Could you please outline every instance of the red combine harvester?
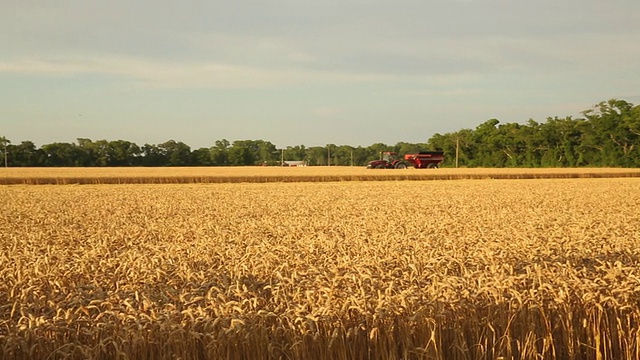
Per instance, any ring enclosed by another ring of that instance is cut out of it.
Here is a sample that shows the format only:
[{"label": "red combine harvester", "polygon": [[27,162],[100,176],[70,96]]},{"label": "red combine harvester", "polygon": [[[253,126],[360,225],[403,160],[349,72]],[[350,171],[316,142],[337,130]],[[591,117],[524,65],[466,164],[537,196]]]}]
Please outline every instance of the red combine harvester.
[{"label": "red combine harvester", "polygon": [[438,166],[444,159],[444,151],[419,151],[421,152],[410,154],[405,154],[403,159],[402,157],[398,158],[396,152],[383,152],[380,160],[371,161],[367,166],[367,168],[374,169],[405,169],[410,166],[417,168],[438,168]]}]

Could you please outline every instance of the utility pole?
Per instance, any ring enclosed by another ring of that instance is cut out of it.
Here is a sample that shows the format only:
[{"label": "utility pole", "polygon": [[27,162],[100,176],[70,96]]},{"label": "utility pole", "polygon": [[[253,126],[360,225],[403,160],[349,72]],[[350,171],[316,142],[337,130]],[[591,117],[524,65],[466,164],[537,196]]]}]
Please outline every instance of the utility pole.
[{"label": "utility pole", "polygon": [[281,149],[281,166],[284,166],[284,149],[285,148]]},{"label": "utility pole", "polygon": [[327,166],[330,166],[330,147],[331,146],[327,145]]},{"label": "utility pole", "polygon": [[353,149],[351,149],[351,166],[353,166]]}]

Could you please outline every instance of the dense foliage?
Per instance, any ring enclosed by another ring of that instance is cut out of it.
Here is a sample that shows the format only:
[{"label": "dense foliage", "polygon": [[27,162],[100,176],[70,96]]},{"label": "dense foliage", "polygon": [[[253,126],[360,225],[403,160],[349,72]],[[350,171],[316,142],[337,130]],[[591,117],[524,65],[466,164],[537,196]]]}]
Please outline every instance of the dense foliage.
[{"label": "dense foliage", "polygon": [[525,124],[513,123],[500,124],[498,119],[491,119],[472,129],[463,129],[453,133],[435,134],[425,143],[411,143],[401,142],[392,146],[378,142],[367,147],[329,144],[325,146],[307,147],[300,145],[279,149],[269,141],[257,140],[238,140],[231,143],[225,139],[216,141],[210,148],[191,149],[186,143],[170,140],[161,144],[145,144],[141,146],[125,140],[106,141],[78,138],[76,143],[51,143],[38,148],[30,141],[23,141],[19,144],[12,144],[10,140],[0,136],[0,148],[7,166],[220,166],[279,165],[282,160],[304,160],[309,165],[362,165],[371,160],[378,158],[381,151],[395,151],[401,154],[423,150],[444,150],[447,154],[443,166],[456,167],[456,151],[458,165],[466,167],[560,167],[593,166],[640,167],[640,107],[623,100],[611,99],[583,112],[584,117],[579,119],[551,117],[541,124],[532,119]]},{"label": "dense foliage", "polygon": [[552,117],[542,124],[530,119],[526,124],[510,123],[500,124],[498,120],[492,119],[481,124],[474,129],[466,129],[451,133],[434,135],[428,142],[431,147],[444,151],[449,154],[444,165],[455,166],[456,145],[458,147],[459,165],[471,167],[566,167],[589,166],[635,167],[640,166],[640,106],[636,106],[623,100],[614,100],[599,103],[592,109],[582,112],[584,118],[577,119]]}]

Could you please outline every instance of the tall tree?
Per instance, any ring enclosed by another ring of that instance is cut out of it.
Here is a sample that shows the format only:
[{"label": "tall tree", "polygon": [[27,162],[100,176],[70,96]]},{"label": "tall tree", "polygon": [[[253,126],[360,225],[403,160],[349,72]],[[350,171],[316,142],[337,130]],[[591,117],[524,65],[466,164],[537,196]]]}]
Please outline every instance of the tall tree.
[{"label": "tall tree", "polygon": [[327,147],[313,146],[315,147],[308,147],[306,150],[306,156],[310,165],[314,166],[318,166],[327,165]]},{"label": "tall tree", "polygon": [[41,147],[46,154],[45,166],[65,167],[82,166],[85,153],[73,143],[67,143],[58,142],[44,145]]},{"label": "tall tree", "polygon": [[257,140],[255,144],[257,148],[257,152],[256,156],[259,164],[276,165],[279,160],[279,155],[276,146],[269,141]]},{"label": "tall tree", "polygon": [[501,162],[505,165],[503,166],[514,167],[521,166],[525,153],[526,141],[523,136],[524,131],[523,130],[524,126],[516,123],[506,123],[498,126],[496,135],[499,148],[501,149]]},{"label": "tall tree", "polygon": [[164,156],[166,160],[166,165],[173,166],[185,166],[189,164],[191,156],[191,152],[189,146],[182,142],[177,142],[174,140],[170,140],[166,142],[158,145],[158,149]]},{"label": "tall tree", "polygon": [[583,112],[589,123],[589,134],[585,137],[584,141],[599,151],[596,157],[596,161],[599,165],[606,166],[632,166],[637,164],[637,149],[639,145],[640,120],[637,116],[637,109],[635,112],[633,105],[623,100],[612,99],[605,102],[601,102],[592,109]]},{"label": "tall tree", "polygon": [[305,161],[307,160],[306,147],[303,145],[298,145],[294,146],[287,146],[287,147],[281,155],[284,155],[284,160]]},{"label": "tall tree", "polygon": [[241,166],[256,165],[256,162],[259,161],[257,147],[256,143],[250,140],[237,140],[239,141],[234,141],[228,151],[228,157],[230,165]]},{"label": "tall tree", "polygon": [[476,144],[476,157],[471,161],[470,165],[474,167],[491,167],[502,166],[504,165],[503,158],[497,136],[497,125],[499,124],[499,120],[495,119],[490,119],[477,126],[474,132],[474,141]]},{"label": "tall tree", "polygon": [[2,136],[1,138],[0,136],[0,146],[2,149],[2,163],[4,167],[8,167],[8,148],[11,141],[6,138],[7,137]]},{"label": "tall tree", "polygon": [[[456,137],[456,133],[450,133],[444,134],[436,133],[430,138],[426,148],[439,151],[444,151],[446,155],[442,166],[446,166],[451,167],[455,166]],[[452,158],[451,153],[454,157]]]},{"label": "tall tree", "polygon": [[215,146],[211,147],[210,150],[211,154],[211,158],[213,165],[221,166],[225,166],[229,165],[228,153],[230,146],[230,142],[225,139],[215,141]]},{"label": "tall tree", "polygon": [[191,152],[191,157],[189,165],[198,166],[209,166],[213,164],[211,157],[210,149],[206,148],[199,148]]},{"label": "tall tree", "polygon": [[10,149],[9,154],[9,166],[30,167],[44,166],[46,155],[43,150],[37,148],[33,142],[29,141],[22,141],[19,145],[9,146]]},{"label": "tall tree", "polygon": [[128,141],[122,140],[117,140],[115,141],[109,141],[107,149],[109,166],[128,166],[139,165],[140,162],[139,159],[142,153],[140,148],[134,143]]},{"label": "tall tree", "polygon": [[146,166],[168,166],[168,160],[166,152],[158,146],[153,144],[146,144],[142,146],[141,151],[142,155],[141,160],[141,165]]}]

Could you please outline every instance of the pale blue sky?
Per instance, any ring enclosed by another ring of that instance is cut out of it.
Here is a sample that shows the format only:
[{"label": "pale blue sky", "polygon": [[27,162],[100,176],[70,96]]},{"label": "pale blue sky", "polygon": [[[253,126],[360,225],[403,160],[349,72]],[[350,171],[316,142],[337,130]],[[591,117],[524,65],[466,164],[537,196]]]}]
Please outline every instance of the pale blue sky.
[{"label": "pale blue sky", "polygon": [[212,146],[215,140],[264,139],[280,147],[302,144],[309,146],[328,144],[369,145],[374,143],[423,142],[435,133],[474,127],[493,117],[505,122],[545,121],[548,116],[575,116],[598,102],[614,98],[640,103],[640,1],[563,0],[398,0],[335,0],[313,1],[274,0],[198,1],[70,0],[66,1],[0,0],[0,133],[16,143],[28,139],[39,145],[59,141],[72,142],[79,138],[134,141],[138,144],[180,140],[195,148]]}]

